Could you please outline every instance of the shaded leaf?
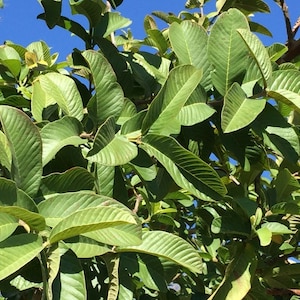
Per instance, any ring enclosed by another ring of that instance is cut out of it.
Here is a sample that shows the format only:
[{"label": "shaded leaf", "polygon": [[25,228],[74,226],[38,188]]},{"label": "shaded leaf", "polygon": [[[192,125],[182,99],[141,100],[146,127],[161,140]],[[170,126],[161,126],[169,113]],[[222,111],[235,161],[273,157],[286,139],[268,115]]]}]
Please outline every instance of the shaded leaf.
[{"label": "shaded leaf", "polygon": [[203,198],[201,192],[215,199],[219,199],[226,194],[226,189],[216,172],[206,163],[198,157],[182,147],[176,140],[170,137],[149,134],[142,139],[144,150],[155,157],[166,169],[176,183],[183,188],[184,188],[200,198]]},{"label": "shaded leaf", "polygon": [[15,230],[18,226],[18,220],[14,217],[8,214],[4,213],[0,213],[0,242],[4,240],[10,236]]},{"label": "shaded leaf", "polygon": [[41,0],[41,4],[43,5],[45,13],[45,19],[48,27],[51,29],[55,26],[60,18],[62,6],[62,1],[60,0]]},{"label": "shaded leaf", "polygon": [[43,243],[42,238],[37,235],[29,233],[21,234],[10,237],[0,243],[0,258],[1,256],[0,265],[0,281],[12,274],[18,270],[34,258],[36,257],[43,248]]},{"label": "shaded leaf", "polygon": [[72,145],[77,146],[84,143],[86,141],[80,137],[80,133],[81,134],[83,130],[82,125],[76,118],[66,116],[58,120],[47,124],[41,129],[41,135],[43,146],[43,165],[45,166],[50,160],[54,158],[58,151],[62,148],[67,145]]}]

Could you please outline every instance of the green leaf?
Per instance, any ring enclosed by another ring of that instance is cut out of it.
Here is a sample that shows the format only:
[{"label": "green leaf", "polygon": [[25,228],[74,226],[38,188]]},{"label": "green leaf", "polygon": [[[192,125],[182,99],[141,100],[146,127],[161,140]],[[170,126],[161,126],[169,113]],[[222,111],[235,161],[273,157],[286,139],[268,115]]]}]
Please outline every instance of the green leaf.
[{"label": "green leaf", "polygon": [[261,227],[263,228],[259,228],[256,232],[260,241],[260,245],[263,246],[267,246],[271,243],[272,239],[272,232],[266,227]]},{"label": "green leaf", "polygon": [[[66,17],[62,16],[56,20],[56,25],[69,31],[74,34],[80,38],[88,45],[89,45],[90,41],[90,37],[88,33],[86,31],[84,27],[83,27],[78,23]],[[40,14],[37,18],[39,19],[46,20],[46,15],[44,14]]]},{"label": "green leaf", "polygon": [[14,217],[8,214],[4,213],[0,213],[0,242],[4,240],[10,236],[15,230],[18,226],[18,220]]},{"label": "green leaf", "polygon": [[20,57],[17,51],[13,48],[5,45],[0,47],[0,60],[1,64],[8,68],[8,69],[14,77],[17,77],[21,70],[21,62]]},{"label": "green leaf", "polygon": [[272,37],[272,33],[264,26],[258,23],[251,21],[249,22],[250,30],[253,32],[255,32],[266,35],[267,36]]},{"label": "green leaf", "polygon": [[[26,50],[27,48],[28,52],[31,52],[35,54],[37,58],[37,62],[43,61],[47,63],[48,67],[49,66],[52,64],[52,60],[51,56],[50,49],[47,44],[43,41],[36,41],[38,42],[33,42],[26,47]],[[26,53],[25,54],[26,56]]]},{"label": "green leaf", "polygon": [[243,128],[248,125],[262,112],[264,108],[266,103],[266,99],[248,99],[244,92],[238,83],[234,83],[230,88],[226,94],[224,98],[224,104],[221,115],[221,123],[224,133],[232,132]]},{"label": "green leaf", "polygon": [[116,31],[125,27],[127,27],[133,22],[129,19],[121,16],[120,13],[114,12],[106,12],[101,18],[96,27],[95,26],[94,36],[100,37],[104,37],[105,38]]},{"label": "green leaf", "polygon": [[280,223],[276,222],[267,222],[262,224],[261,228],[266,228],[270,230],[274,235],[279,234],[291,234],[292,232],[288,227]]},{"label": "green leaf", "polygon": [[236,252],[233,259],[229,264],[226,269],[225,275],[222,281],[217,289],[209,298],[209,300],[216,299],[224,299],[228,300],[235,299],[243,299],[251,288],[251,282],[254,275],[256,269],[257,261],[255,254],[255,250],[249,243],[244,246],[241,245],[237,247]]},{"label": "green leaf", "polygon": [[151,155],[153,155],[166,169],[176,183],[181,187],[187,190],[199,198],[204,198],[202,193],[214,199],[221,199],[226,193],[226,189],[215,170],[198,157],[181,146],[176,140],[171,137],[160,136],[158,135],[149,134],[142,139],[142,148]]},{"label": "green leaf", "polygon": [[268,96],[282,102],[286,104],[292,108],[300,111],[300,95],[299,97],[300,89],[300,72],[296,70],[280,70],[273,72],[273,79],[272,83],[269,87],[267,92]]},{"label": "green leaf", "polygon": [[98,194],[109,197],[113,197],[114,182],[115,172],[115,167],[100,165],[102,164],[95,163],[95,183],[97,191]]},{"label": "green leaf", "polygon": [[[143,122],[142,129],[143,135],[147,132],[165,135],[179,133],[180,129],[180,123],[178,119],[178,115],[181,109],[192,93],[198,86],[202,76],[202,72],[194,67],[192,66],[187,65],[174,68],[170,73],[168,78],[165,84],[152,102]],[[169,122],[171,118],[173,122]]]},{"label": "green leaf", "polygon": [[12,156],[7,138],[3,132],[1,130],[0,132],[0,161],[1,165],[5,167],[9,170],[11,170]]},{"label": "green leaf", "polygon": [[63,173],[52,173],[42,178],[41,185],[40,189],[41,189],[43,195],[47,195],[57,193],[74,192],[84,190],[92,190],[94,186],[94,178],[91,173],[84,168],[79,167],[75,167],[70,169]]},{"label": "green leaf", "polygon": [[210,72],[213,70],[207,57],[207,52],[208,36],[204,28],[200,26],[194,22],[190,21],[184,21],[180,23],[174,22],[172,23],[169,29],[169,37],[172,48],[178,58],[180,64],[190,64],[197,68],[202,70],[203,76],[200,83],[207,90],[211,88],[211,81]]},{"label": "green leaf", "polygon": [[288,197],[295,191],[300,190],[300,185],[298,181],[290,172],[287,168],[280,170],[275,181],[275,185],[277,202],[280,202],[286,200],[284,199]]},{"label": "green leaf", "polygon": [[37,206],[36,205],[32,198],[31,198],[23,191],[17,188],[16,184],[14,181],[1,177],[0,178],[0,205],[3,206],[13,206],[20,207],[33,212],[38,212]]},{"label": "green leaf", "polygon": [[247,19],[241,12],[236,9],[230,9],[226,12],[221,14],[221,15],[213,26],[208,41],[208,58],[210,62],[214,67],[214,71],[211,75],[213,84],[220,94],[224,95],[231,85],[239,79],[240,81],[247,68],[247,60],[248,52],[247,47],[243,45],[242,40],[237,31],[238,28],[248,29],[249,27]]},{"label": "green leaf", "polygon": [[15,206],[0,206],[0,213],[5,213],[15,217],[22,220],[23,221],[33,229],[33,230],[40,231],[44,230],[46,225],[44,217],[37,213],[29,211],[23,208]]},{"label": "green leaf", "polygon": [[2,280],[15,272],[29,262],[38,255],[40,251],[44,248],[42,238],[37,235],[29,233],[21,234],[10,237],[0,243],[0,258],[1,256],[0,265],[0,280]]},{"label": "green leaf", "polygon": [[102,13],[106,10],[106,5],[104,4],[102,0],[69,0],[70,6],[71,6],[72,14],[80,14],[86,16],[89,21],[91,27],[95,27],[100,20],[101,18]]},{"label": "green leaf", "polygon": [[4,132],[8,141],[10,150],[12,155],[12,159],[11,174],[18,187],[31,196],[35,195],[39,188],[42,172],[42,147],[41,138],[38,130],[26,114],[21,111],[12,107],[6,106],[0,106],[0,120],[2,125],[2,129]]},{"label": "green leaf", "polygon": [[79,258],[90,258],[96,256],[100,256],[112,250],[109,247],[94,240],[85,236],[77,236],[72,238],[71,238],[64,241],[64,242],[68,248],[72,250],[76,255]]},{"label": "green leaf", "polygon": [[275,43],[267,47],[267,49],[270,59],[270,60],[275,62],[281,57],[288,51],[288,47],[283,44],[277,43]]},{"label": "green leaf", "polygon": [[151,29],[147,30],[147,32],[148,35],[152,45],[160,51],[158,52],[162,55],[166,52],[168,48],[168,44],[166,39],[162,32],[158,29]]},{"label": "green leaf", "polygon": [[57,23],[60,18],[62,6],[62,0],[41,0],[41,3],[44,8],[45,13],[45,17],[47,25],[51,30]]},{"label": "green leaf", "polygon": [[49,161],[53,159],[58,151],[64,147],[68,145],[72,145],[77,146],[84,143],[86,141],[80,137],[80,133],[81,134],[83,130],[82,125],[75,117],[66,116],[58,120],[47,124],[41,129],[41,135],[43,146],[43,165],[45,166]]},{"label": "green leaf", "polygon": [[141,243],[142,237],[142,233],[141,226],[137,226],[136,224],[123,224],[119,225],[115,225],[107,228],[85,233],[83,235],[101,243],[117,246],[121,246],[138,245]]},{"label": "green leaf", "polygon": [[136,107],[135,105],[130,99],[126,98],[124,100],[124,106],[120,115],[117,121],[115,122],[119,125],[122,125],[128,120],[132,117],[134,117],[137,113]]},{"label": "green leaf", "polygon": [[[87,159],[91,161],[99,163],[103,165],[109,166],[113,166],[122,165],[127,163],[134,158],[137,154],[137,146],[129,141],[126,136],[120,135],[115,135],[115,123],[114,118],[110,118],[100,126],[96,134],[93,145],[92,149],[87,153]],[[119,150],[122,149],[122,151]]]},{"label": "green leaf", "polygon": [[231,1],[225,1],[225,5],[223,6],[222,10],[226,10],[230,8],[230,7],[234,7],[244,12],[246,16],[247,15],[250,15],[251,13],[258,12],[266,13],[270,12],[270,10],[268,6],[264,1],[260,0],[249,0],[245,1],[241,0],[235,0]]},{"label": "green leaf", "polygon": [[48,284],[47,293],[48,291],[48,299],[53,299],[53,294],[52,289],[53,283],[59,272],[59,271],[61,256],[62,249],[59,248],[58,243],[50,248],[47,254]]},{"label": "green leaf", "polygon": [[64,218],[69,216],[78,210],[82,210],[86,208],[89,208],[101,206],[108,206],[115,207],[119,209],[123,209],[125,213],[131,212],[128,208],[119,202],[113,199],[103,196],[94,194],[90,192],[71,192],[69,193],[59,194],[49,197],[45,200],[39,203],[38,208],[40,212],[46,219],[47,225],[53,227]]},{"label": "green leaf", "polygon": [[52,230],[49,237],[49,240],[52,244],[61,240],[76,236],[84,233],[93,231],[105,228],[112,226],[131,224],[135,224],[138,226],[134,217],[130,212],[126,212],[122,209],[110,206],[101,206],[84,209],[77,211],[65,218],[56,225]]},{"label": "green leaf", "polygon": [[262,43],[257,37],[257,36],[248,30],[242,29],[237,29],[238,33],[239,33],[249,49],[257,64],[263,77],[264,82],[264,86],[267,87],[269,84],[271,80],[272,74],[272,66],[267,50]]},{"label": "green leaf", "polygon": [[116,248],[117,252],[136,252],[148,254],[165,258],[165,259],[170,260],[188,269],[194,273],[201,273],[202,265],[200,257],[198,253],[191,245],[181,238],[173,234],[161,231],[143,231],[143,237],[142,244],[138,246],[120,247]]},{"label": "green leaf", "polygon": [[54,100],[62,110],[64,114],[69,116],[74,117],[81,121],[83,117],[83,106],[81,96],[73,79],[65,75],[58,73],[51,72],[38,77],[40,84],[41,89],[45,92],[47,98],[50,98],[51,103]]},{"label": "green leaf", "polygon": [[83,270],[79,260],[76,257],[70,250],[61,256],[59,271],[59,278],[54,282],[53,289],[53,300],[80,300],[87,299],[87,290],[85,282],[85,278]]},{"label": "green leaf", "polygon": [[118,118],[122,110],[124,103],[124,97],[122,89],[118,83],[116,76],[111,66],[102,54],[98,52],[92,50],[88,50],[81,53],[89,65],[95,88],[96,94],[90,101],[88,105],[88,110],[90,115],[94,119],[97,125],[102,123],[109,117],[113,117]]}]

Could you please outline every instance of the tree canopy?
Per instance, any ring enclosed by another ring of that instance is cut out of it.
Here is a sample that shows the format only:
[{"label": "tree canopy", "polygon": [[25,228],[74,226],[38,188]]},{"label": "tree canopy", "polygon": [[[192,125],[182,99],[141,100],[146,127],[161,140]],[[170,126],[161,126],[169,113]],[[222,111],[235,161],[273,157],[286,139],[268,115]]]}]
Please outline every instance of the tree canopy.
[{"label": "tree canopy", "polygon": [[[86,16],[88,28],[62,15],[62,0],[39,0],[45,12],[38,16],[51,29],[58,25],[84,41],[86,49],[76,49],[62,62],[45,41],[33,41],[28,47],[7,41],[0,49],[0,299],[107,299],[111,300],[240,299],[299,299],[300,291],[299,237],[300,215],[299,135],[300,117],[300,41],[296,36],[300,22],[292,25],[285,0],[276,0],[283,13],[287,35],[287,44],[275,43],[266,47],[255,33],[270,35],[268,28],[252,21],[253,14],[271,12],[265,0],[217,0],[215,10],[205,14],[203,8],[209,0],[188,0],[180,15],[156,11],[144,18],[145,39],[135,39],[128,27],[130,20],[116,12],[123,0],[68,0],[72,13]],[[164,20],[165,28],[159,29],[156,20]]]}]

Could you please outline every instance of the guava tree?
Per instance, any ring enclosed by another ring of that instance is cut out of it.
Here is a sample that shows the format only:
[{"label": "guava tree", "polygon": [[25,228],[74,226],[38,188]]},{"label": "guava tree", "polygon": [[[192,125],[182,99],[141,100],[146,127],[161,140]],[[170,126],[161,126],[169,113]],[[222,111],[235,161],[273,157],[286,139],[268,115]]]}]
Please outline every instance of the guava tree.
[{"label": "guava tree", "polygon": [[[269,13],[268,4],[261,0],[216,0],[216,10],[206,14],[207,1],[191,0],[186,2],[186,10],[177,15],[157,11],[144,18],[145,39],[138,41],[127,27],[132,22],[115,11],[122,1],[82,0],[68,0],[72,13],[84,15],[90,24],[87,28],[62,14],[62,0],[40,0],[43,13],[38,16],[50,28],[60,26],[84,41],[85,49],[75,49],[65,61],[57,61],[58,53],[52,53],[45,41],[32,42],[28,47],[6,41],[0,50],[0,299],[107,299],[111,300],[152,299],[296,299],[300,293],[299,237],[300,213],[299,157],[300,93],[300,43],[296,36],[299,24],[292,25],[285,0],[276,1],[283,13],[287,30],[287,45],[278,43],[265,47],[255,33],[270,34],[267,28],[250,20],[253,13]],[[165,29],[158,28],[156,19],[165,21]]]}]

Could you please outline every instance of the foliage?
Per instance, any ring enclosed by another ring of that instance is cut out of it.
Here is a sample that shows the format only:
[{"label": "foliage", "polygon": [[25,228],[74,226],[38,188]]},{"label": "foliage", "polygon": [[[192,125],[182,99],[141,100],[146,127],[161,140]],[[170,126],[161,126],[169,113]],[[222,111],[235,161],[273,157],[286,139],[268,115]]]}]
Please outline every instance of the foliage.
[{"label": "foliage", "polygon": [[[180,12],[179,16],[158,12],[144,18],[145,40],[135,40],[130,31],[119,32],[131,21],[110,9],[120,6],[123,1],[79,0],[68,1],[73,13],[85,16],[89,23],[89,29],[62,15],[62,0],[40,0],[45,12],[37,17],[45,21],[49,28],[60,26],[84,41],[87,48],[81,51],[75,49],[64,62],[57,62],[57,57],[44,41],[34,42],[26,47],[9,42],[0,47],[0,172],[0,292],[4,299],[107,299],[295,299],[300,289],[300,264],[296,263],[299,255],[300,194],[299,173],[300,78],[299,59],[291,56],[289,45],[274,44],[266,48],[252,31],[269,34],[267,29],[250,21],[254,12],[270,12],[264,1],[216,1],[216,11],[204,16],[202,8],[208,1],[187,1],[186,7],[201,9]],[[167,27],[161,31],[157,26],[154,16],[166,22]]]}]

